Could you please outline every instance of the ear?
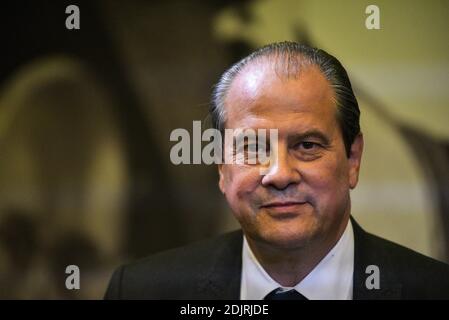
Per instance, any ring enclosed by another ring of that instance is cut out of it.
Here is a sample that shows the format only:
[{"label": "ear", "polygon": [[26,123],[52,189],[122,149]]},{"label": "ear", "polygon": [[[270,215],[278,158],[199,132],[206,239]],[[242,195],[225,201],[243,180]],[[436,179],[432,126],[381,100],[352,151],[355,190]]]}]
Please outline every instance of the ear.
[{"label": "ear", "polygon": [[364,144],[363,134],[359,133],[356,137],[354,141],[351,146],[350,155],[348,159],[349,165],[349,185],[351,189],[355,188],[358,182],[360,167]]},{"label": "ear", "polygon": [[225,194],[225,180],[223,170],[223,164],[218,164],[219,180],[219,187],[222,193]]}]

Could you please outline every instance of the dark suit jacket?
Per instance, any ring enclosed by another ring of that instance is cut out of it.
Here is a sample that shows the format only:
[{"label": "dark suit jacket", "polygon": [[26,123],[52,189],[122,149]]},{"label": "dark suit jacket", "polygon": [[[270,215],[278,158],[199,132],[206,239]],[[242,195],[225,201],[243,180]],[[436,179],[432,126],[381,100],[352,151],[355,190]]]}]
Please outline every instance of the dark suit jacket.
[{"label": "dark suit jacket", "polygon": [[[241,270],[241,257],[243,234],[240,229],[211,240],[157,254],[132,264],[120,267],[114,272],[105,296],[106,299],[239,299]],[[352,219],[355,245],[354,256],[353,299],[449,299],[449,265],[437,261],[406,248],[366,232]],[[377,265],[380,271],[380,289],[367,289],[365,282],[369,274],[365,273],[367,265]]]}]

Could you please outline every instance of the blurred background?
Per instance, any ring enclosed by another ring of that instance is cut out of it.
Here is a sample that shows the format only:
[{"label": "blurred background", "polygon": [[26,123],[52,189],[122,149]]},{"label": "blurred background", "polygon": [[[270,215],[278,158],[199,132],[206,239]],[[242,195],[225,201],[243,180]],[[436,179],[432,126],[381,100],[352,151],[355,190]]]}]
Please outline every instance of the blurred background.
[{"label": "blurred background", "polygon": [[[193,120],[201,120],[207,126],[207,110],[212,86],[225,69],[255,48],[273,41],[292,40],[323,48],[338,58],[347,68],[360,104],[362,130],[365,136],[365,149],[359,186],[352,193],[354,216],[365,229],[442,261],[449,261],[449,41],[449,1],[367,1],[265,0],[243,1],[39,1],[3,1],[0,17],[0,299],[102,299],[112,271],[120,264],[166,249],[209,237],[238,227],[218,190],[216,167],[204,165],[173,165],[170,161],[170,132],[178,127],[191,131]],[[80,290],[67,290],[65,268],[72,264],[79,266],[81,274]],[[80,10],[80,30],[66,30],[66,6],[76,3]],[[365,8],[372,3],[380,8],[380,30],[367,30]]]}]

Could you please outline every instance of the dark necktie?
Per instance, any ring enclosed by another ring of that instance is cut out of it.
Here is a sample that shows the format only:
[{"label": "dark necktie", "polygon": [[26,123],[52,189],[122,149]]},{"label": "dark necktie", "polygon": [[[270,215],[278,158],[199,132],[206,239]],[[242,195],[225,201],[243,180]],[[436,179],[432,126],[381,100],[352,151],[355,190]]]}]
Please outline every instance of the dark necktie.
[{"label": "dark necktie", "polygon": [[267,296],[265,296],[264,300],[308,300],[307,298],[297,291],[293,289],[286,291],[280,291],[280,288],[278,288],[269,293]]}]

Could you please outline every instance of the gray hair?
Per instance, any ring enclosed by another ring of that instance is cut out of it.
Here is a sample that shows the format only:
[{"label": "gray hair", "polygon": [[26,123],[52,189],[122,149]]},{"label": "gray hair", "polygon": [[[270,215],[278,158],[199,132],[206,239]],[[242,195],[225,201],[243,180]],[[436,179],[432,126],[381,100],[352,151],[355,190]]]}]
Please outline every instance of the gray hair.
[{"label": "gray hair", "polygon": [[355,138],[360,133],[360,126],[359,122],[360,114],[359,106],[353,91],[349,78],[345,69],[337,59],[323,50],[294,42],[280,42],[267,45],[257,50],[233,65],[229,69],[224,72],[219,81],[214,88],[212,96],[212,102],[210,106],[210,113],[213,127],[219,130],[223,134],[225,126],[226,117],[225,100],[229,89],[233,81],[247,65],[253,62],[259,61],[263,58],[275,58],[274,66],[276,73],[288,78],[298,76],[301,69],[308,66],[313,65],[317,66],[329,82],[335,93],[335,101],[337,108],[337,118],[342,134],[347,156],[349,157],[351,146]]}]

